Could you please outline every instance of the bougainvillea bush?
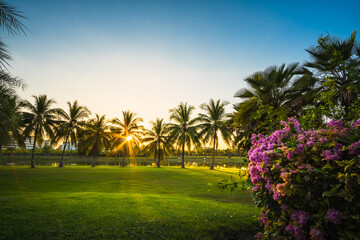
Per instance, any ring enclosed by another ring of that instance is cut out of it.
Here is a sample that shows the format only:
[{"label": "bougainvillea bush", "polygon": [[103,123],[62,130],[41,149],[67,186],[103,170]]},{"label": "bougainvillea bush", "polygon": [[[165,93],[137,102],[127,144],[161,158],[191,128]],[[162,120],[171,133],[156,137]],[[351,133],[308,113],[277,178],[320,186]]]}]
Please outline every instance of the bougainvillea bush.
[{"label": "bougainvillea bush", "polygon": [[292,118],[287,122],[282,122],[284,129],[273,132],[270,136],[252,135],[252,147],[249,153],[249,173],[252,184],[251,190],[257,205],[263,208],[260,219],[264,226],[264,231],[257,234],[258,239],[315,239],[319,240],[326,239],[360,239],[360,164],[359,160],[360,154],[360,119],[352,123],[344,123],[332,120],[325,129],[307,130],[301,129],[297,120]]}]

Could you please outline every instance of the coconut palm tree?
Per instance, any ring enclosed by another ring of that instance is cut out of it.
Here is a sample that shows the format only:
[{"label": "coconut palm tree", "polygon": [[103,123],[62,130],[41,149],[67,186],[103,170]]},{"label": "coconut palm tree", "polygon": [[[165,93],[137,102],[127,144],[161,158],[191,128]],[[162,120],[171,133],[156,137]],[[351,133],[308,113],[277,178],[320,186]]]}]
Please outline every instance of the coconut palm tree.
[{"label": "coconut palm tree", "polygon": [[55,143],[61,139],[65,140],[63,143],[63,149],[60,162],[58,167],[63,167],[63,158],[68,141],[73,145],[77,146],[78,135],[80,128],[84,126],[83,119],[89,117],[90,111],[86,107],[78,105],[78,101],[73,101],[75,103],[67,102],[68,108],[68,113],[61,111],[59,115],[63,118],[57,130],[54,141]]},{"label": "coconut palm tree", "polygon": [[200,130],[199,135],[205,144],[211,141],[213,146],[212,155],[212,161],[210,169],[213,170],[214,168],[214,160],[215,154],[218,148],[219,136],[221,136],[224,141],[229,146],[231,142],[231,134],[229,128],[225,125],[227,116],[225,112],[225,106],[230,103],[226,101],[221,102],[218,99],[216,102],[212,99],[210,99],[209,104],[203,103],[200,108],[205,111],[205,114],[200,112],[199,117],[201,123],[198,126]]},{"label": "coconut palm tree", "polygon": [[125,158],[128,151],[129,155],[134,154],[132,150],[134,146],[139,146],[142,140],[144,127],[139,124],[144,120],[140,117],[137,117],[137,114],[129,111],[122,111],[123,116],[122,121],[115,117],[112,121],[113,126],[114,125],[111,129],[113,133],[114,138],[113,139],[115,148],[118,149],[123,148],[123,161],[122,166],[125,167]]},{"label": "coconut palm tree", "polygon": [[311,47],[305,50],[310,54],[312,61],[310,62],[305,62],[303,70],[305,75],[309,75],[315,78],[319,86],[330,79],[334,81],[336,88],[332,90],[339,92],[337,100],[342,107],[344,107],[345,114],[347,115],[350,106],[355,100],[359,99],[360,93],[360,45],[356,38],[356,30],[347,39],[343,40],[334,37],[326,36],[321,36],[318,41],[318,45]]},{"label": "coconut palm tree", "polygon": [[110,145],[111,139],[111,134],[109,126],[105,118],[105,115],[101,116],[96,114],[95,118],[88,120],[84,129],[80,130],[81,140],[80,138],[81,143],[81,147],[87,156],[90,155],[93,157],[92,163],[92,167],[95,167],[95,162],[97,157],[101,154],[104,149],[108,149]]},{"label": "coconut palm tree", "polygon": [[157,157],[157,167],[160,167],[160,162],[161,158],[167,154],[168,154],[171,149],[171,145],[168,140],[169,138],[168,134],[169,134],[168,124],[163,121],[163,119],[161,119],[157,118],[155,122],[151,121],[152,129],[145,132],[146,137],[144,137],[143,142],[148,145],[146,145],[144,149],[145,150],[154,152],[154,159],[155,161]]},{"label": "coconut palm tree", "polygon": [[52,105],[56,103],[53,99],[48,99],[46,95],[41,95],[37,96],[33,96],[35,103],[33,104],[28,101],[24,101],[24,105],[26,112],[23,112],[24,120],[26,126],[23,132],[24,136],[28,136],[33,135],[34,139],[31,160],[31,168],[35,167],[34,159],[34,155],[36,143],[41,144],[45,137],[53,138],[53,129],[58,123],[58,115],[62,110],[58,108],[52,108]]},{"label": "coconut palm tree", "polygon": [[[19,19],[20,18],[25,18],[20,14],[22,13],[12,6],[8,5],[5,1],[0,0],[0,27],[6,30],[9,34],[13,35],[21,33],[25,34],[25,30],[27,30],[27,29]],[[0,40],[0,69],[5,68],[7,64],[8,65],[7,61],[11,60],[11,58],[6,48],[6,44],[4,42]]]},{"label": "coconut palm tree", "polygon": [[191,115],[195,108],[187,103],[180,103],[177,107],[169,110],[170,114],[170,120],[175,122],[173,123],[169,123],[170,141],[176,144],[181,150],[182,154],[181,163],[181,168],[185,168],[184,160],[185,154],[185,146],[190,151],[192,145],[198,147],[200,144],[199,138],[197,130],[197,124],[199,120],[198,118],[191,119]]}]

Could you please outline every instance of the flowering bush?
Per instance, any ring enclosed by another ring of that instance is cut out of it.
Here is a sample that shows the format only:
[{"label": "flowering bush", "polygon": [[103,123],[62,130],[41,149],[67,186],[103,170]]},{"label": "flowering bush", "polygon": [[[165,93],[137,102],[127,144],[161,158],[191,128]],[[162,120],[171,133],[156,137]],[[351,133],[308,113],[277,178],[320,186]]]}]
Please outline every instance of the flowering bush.
[{"label": "flowering bush", "polygon": [[325,129],[313,130],[306,131],[301,129],[297,120],[292,118],[287,122],[282,122],[284,129],[275,131],[268,137],[253,134],[252,139],[253,146],[249,152],[249,173],[252,184],[251,190],[257,205],[264,209],[260,219],[264,226],[264,231],[256,235],[261,239],[313,239],[317,240],[328,239],[360,239],[360,215],[360,119],[353,123],[344,124],[340,121],[331,121]]}]

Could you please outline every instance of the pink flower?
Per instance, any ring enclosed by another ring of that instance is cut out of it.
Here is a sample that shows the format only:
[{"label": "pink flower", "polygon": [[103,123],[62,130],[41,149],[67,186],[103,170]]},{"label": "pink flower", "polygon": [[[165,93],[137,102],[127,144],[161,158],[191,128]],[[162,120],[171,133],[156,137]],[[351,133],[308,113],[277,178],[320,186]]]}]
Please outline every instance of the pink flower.
[{"label": "pink flower", "polygon": [[263,213],[261,213],[260,217],[260,221],[264,223],[265,225],[269,225],[268,220],[268,218],[264,216],[266,215]]}]

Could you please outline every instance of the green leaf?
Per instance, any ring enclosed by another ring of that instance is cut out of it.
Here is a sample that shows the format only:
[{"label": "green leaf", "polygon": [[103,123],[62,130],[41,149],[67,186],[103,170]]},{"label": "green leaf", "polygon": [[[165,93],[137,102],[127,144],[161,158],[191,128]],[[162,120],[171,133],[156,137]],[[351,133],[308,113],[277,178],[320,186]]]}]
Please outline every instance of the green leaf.
[{"label": "green leaf", "polygon": [[324,191],[322,195],[322,197],[329,197],[337,195],[336,194],[336,192],[332,191]]}]

